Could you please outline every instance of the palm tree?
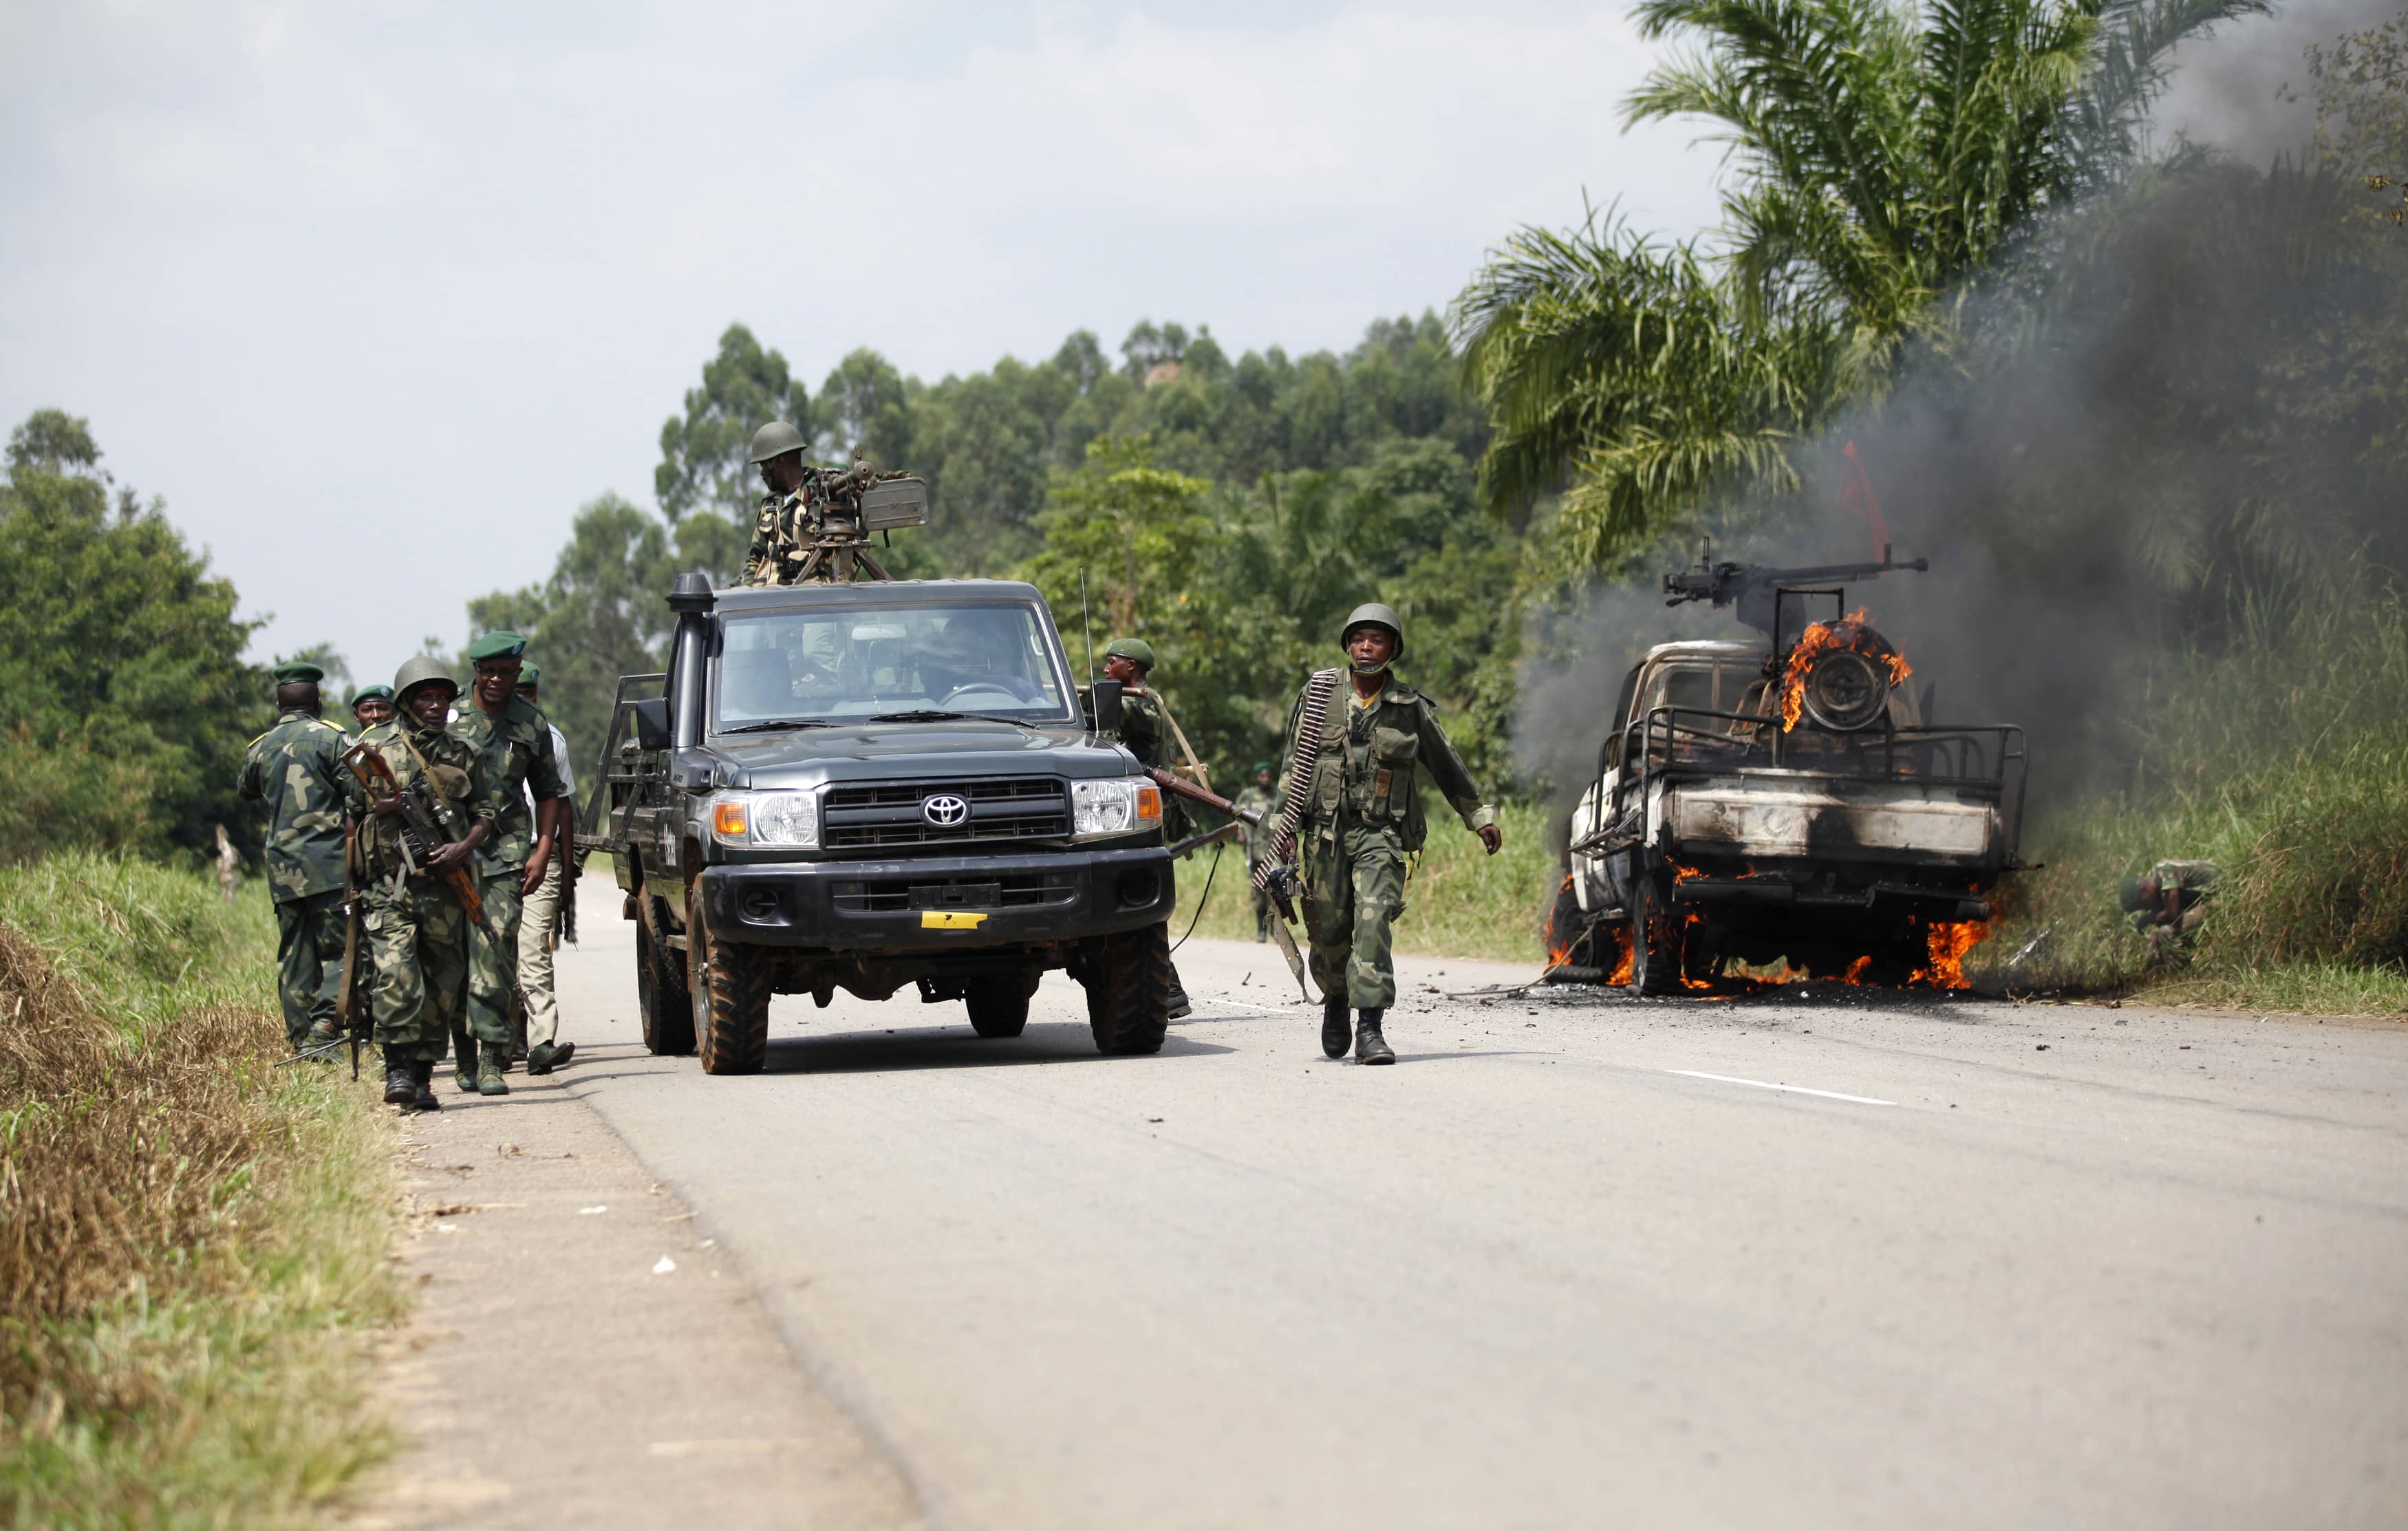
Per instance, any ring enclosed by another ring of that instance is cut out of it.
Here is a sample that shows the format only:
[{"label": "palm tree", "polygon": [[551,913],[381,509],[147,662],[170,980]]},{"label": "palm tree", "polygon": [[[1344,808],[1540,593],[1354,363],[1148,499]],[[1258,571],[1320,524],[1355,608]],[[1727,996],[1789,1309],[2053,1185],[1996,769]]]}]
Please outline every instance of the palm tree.
[{"label": "palm tree", "polygon": [[2141,121],[2166,76],[2170,50],[2224,20],[2267,9],[2267,0],[1642,0],[1636,10],[1645,36],[1697,43],[1652,73],[1625,105],[1628,122],[1698,115],[1715,122],[1731,167],[1715,241],[1664,241],[1635,231],[1610,211],[1568,233],[1525,228],[1505,241],[1458,299],[1452,317],[1471,387],[1490,412],[1495,435],[1481,469],[1484,498],[1499,510],[1569,482],[1557,526],[1571,565],[1607,573],[1656,540],[1713,488],[1794,489],[1790,446],[1848,403],[1878,395],[1908,342],[1949,343],[1954,304],[1968,279],[1998,265],[2038,217],[2118,178],[2136,156]]}]

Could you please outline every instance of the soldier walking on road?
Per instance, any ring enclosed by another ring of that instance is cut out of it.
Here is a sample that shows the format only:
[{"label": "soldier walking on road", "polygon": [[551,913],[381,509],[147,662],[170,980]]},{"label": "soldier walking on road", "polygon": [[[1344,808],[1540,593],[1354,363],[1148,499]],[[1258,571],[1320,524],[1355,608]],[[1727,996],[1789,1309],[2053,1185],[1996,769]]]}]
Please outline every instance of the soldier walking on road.
[{"label": "soldier walking on road", "polygon": [[[537,885],[525,894],[516,942],[519,978],[528,1005],[524,1023],[530,1074],[544,1074],[571,1060],[575,1043],[557,1041],[559,1018],[554,972],[554,935],[560,923],[567,878],[573,874],[574,857],[569,839],[574,784],[564,735],[545,720],[561,795],[533,804],[538,838],[549,835],[553,848]],[[539,710],[540,671],[534,663],[522,662],[516,695]]]},{"label": "soldier walking on road", "polygon": [[[512,1023],[509,1000],[518,965],[516,949],[523,897],[540,885],[552,858],[559,810],[547,807],[567,795],[559,775],[549,723],[538,708],[515,694],[526,639],[515,632],[494,631],[476,639],[468,651],[475,667],[471,705],[461,709],[448,731],[475,755],[472,811],[494,823],[493,837],[484,849],[479,884],[487,916],[501,939],[502,951],[480,938],[472,950],[467,1017],[472,1038],[463,1046],[477,1052],[476,1087],[480,1094],[507,1094],[501,1074],[515,1056],[525,1056],[531,1073],[548,1073],[559,1058],[551,1037],[545,1037],[543,1053],[525,1051],[524,1016]],[[530,811],[529,792],[543,819]]]},{"label": "soldier walking on road", "polygon": [[[1239,832],[1245,848],[1250,875],[1269,854],[1271,839],[1269,825],[1278,814],[1278,803],[1274,789],[1274,765],[1269,762],[1260,762],[1254,766],[1249,783],[1235,798],[1235,807],[1262,815],[1264,828],[1250,828],[1241,820]],[[1274,917],[1272,897],[1268,889],[1254,886],[1252,894],[1257,929],[1256,943],[1268,941],[1268,923]]]},{"label": "soldier walking on road", "polygon": [[1502,848],[1501,829],[1425,696],[1392,677],[1389,666],[1406,651],[1400,622],[1391,608],[1374,603],[1356,608],[1340,631],[1348,670],[1325,672],[1309,681],[1290,711],[1283,776],[1295,768],[1299,722],[1314,687],[1344,680],[1342,707],[1333,697],[1326,711],[1297,839],[1313,977],[1326,995],[1321,1041],[1328,1057],[1347,1052],[1349,1005],[1355,1012],[1354,1053],[1363,1064],[1393,1064],[1396,1056],[1381,1031],[1383,1014],[1396,998],[1390,925],[1402,913],[1407,855],[1419,851],[1426,836],[1417,776],[1423,769],[1491,855]]},{"label": "soldier walking on road", "polygon": [[322,668],[304,661],[276,667],[276,725],[251,743],[236,786],[240,798],[267,804],[269,823],[264,857],[279,928],[279,993],[289,1038],[294,1052],[334,1039],[344,945],[343,889],[345,772],[338,758],[349,741],[342,731],[320,719]]},{"label": "soldier walking on road", "polygon": [[[366,890],[367,911],[364,922],[372,968],[370,1000],[375,1034],[386,1067],[385,1101],[422,1111],[440,1109],[431,1086],[433,1066],[443,1056],[447,1034],[460,1031],[470,978],[469,942],[479,941],[462,907],[433,871],[466,866],[494,831],[490,820],[475,817],[460,839],[442,846],[416,866],[405,856],[397,802],[372,804],[355,777],[347,780],[346,795],[353,816],[363,822],[357,837],[356,882]],[[443,661],[423,656],[404,664],[394,680],[399,713],[362,737],[383,758],[405,791],[421,779],[466,823],[471,819],[474,751],[444,732],[444,720],[458,689]],[[474,1088],[475,1062],[470,1060],[461,1077]],[[507,1093],[497,1070],[493,1077],[495,1094]]]},{"label": "soldier walking on road", "polygon": [[[1169,770],[1177,768],[1169,751],[1170,724],[1160,699],[1146,684],[1156,661],[1154,649],[1141,638],[1119,637],[1106,646],[1105,677],[1123,686],[1123,723],[1119,737],[1143,768]],[[1167,842],[1178,840],[1187,834],[1188,821],[1178,797],[1164,794],[1162,832]],[[1170,969],[1168,1019],[1176,1020],[1192,1013],[1192,1003],[1173,964]]]}]

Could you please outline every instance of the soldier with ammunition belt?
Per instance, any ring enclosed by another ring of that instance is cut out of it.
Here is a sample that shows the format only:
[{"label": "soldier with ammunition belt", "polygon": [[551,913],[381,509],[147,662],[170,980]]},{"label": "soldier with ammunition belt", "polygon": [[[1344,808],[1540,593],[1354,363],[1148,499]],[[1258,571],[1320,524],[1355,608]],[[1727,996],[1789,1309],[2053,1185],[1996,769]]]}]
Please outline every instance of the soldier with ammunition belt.
[{"label": "soldier with ammunition belt", "polygon": [[[1349,1043],[1348,1009],[1354,1010],[1354,1052],[1360,1064],[1392,1064],[1396,1057],[1381,1028],[1396,993],[1390,928],[1403,909],[1407,857],[1420,850],[1426,835],[1417,778],[1424,770],[1491,855],[1503,844],[1495,815],[1439,723],[1431,700],[1392,677],[1390,666],[1406,651],[1400,621],[1390,608],[1374,602],[1356,608],[1340,629],[1348,669],[1322,671],[1307,682],[1291,709],[1283,770],[1302,800],[1295,849],[1302,876],[1312,974],[1324,995],[1322,1043],[1328,1057],[1342,1056]],[[1300,721],[1317,709],[1322,719],[1316,738],[1300,738]],[[1295,775],[1300,757],[1308,773],[1298,787]],[[1343,706],[1335,705],[1342,679]]]}]

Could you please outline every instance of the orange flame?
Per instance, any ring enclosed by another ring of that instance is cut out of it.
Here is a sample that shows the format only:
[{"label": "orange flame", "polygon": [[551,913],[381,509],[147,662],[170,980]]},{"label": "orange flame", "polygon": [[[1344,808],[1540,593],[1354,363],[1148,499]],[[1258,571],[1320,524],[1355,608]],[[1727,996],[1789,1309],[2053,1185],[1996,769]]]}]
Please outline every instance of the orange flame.
[{"label": "orange flame", "polygon": [[1864,975],[1871,966],[1872,958],[1868,954],[1856,958],[1842,976],[1842,981],[1852,986],[1861,986],[1864,981]]},{"label": "orange flame", "polygon": [[1816,622],[1808,626],[1784,660],[1780,697],[1781,726],[1784,733],[1794,730],[1802,716],[1804,690],[1813,660],[1828,650],[1851,649],[1884,665],[1891,685],[1900,684],[1914,672],[1902,655],[1866,622],[1867,608],[1860,608],[1834,623]]},{"label": "orange flame", "polygon": [[1963,970],[1966,955],[1989,934],[1988,922],[1935,923],[1928,931],[1927,940],[1929,966],[1914,969],[1910,981],[1943,990],[1962,990],[1971,986]]}]

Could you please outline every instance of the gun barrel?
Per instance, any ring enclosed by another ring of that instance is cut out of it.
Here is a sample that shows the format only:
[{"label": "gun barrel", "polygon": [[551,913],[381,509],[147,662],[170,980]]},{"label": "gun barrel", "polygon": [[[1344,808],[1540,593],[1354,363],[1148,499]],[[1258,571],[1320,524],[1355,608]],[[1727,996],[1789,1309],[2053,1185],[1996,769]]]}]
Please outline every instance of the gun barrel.
[{"label": "gun barrel", "polygon": [[1239,808],[1233,802],[1170,772],[1155,768],[1148,768],[1146,774],[1165,790],[1226,813],[1251,826],[1259,827],[1265,817],[1257,810]]}]

